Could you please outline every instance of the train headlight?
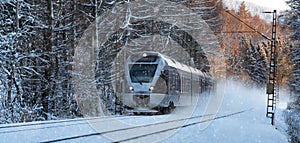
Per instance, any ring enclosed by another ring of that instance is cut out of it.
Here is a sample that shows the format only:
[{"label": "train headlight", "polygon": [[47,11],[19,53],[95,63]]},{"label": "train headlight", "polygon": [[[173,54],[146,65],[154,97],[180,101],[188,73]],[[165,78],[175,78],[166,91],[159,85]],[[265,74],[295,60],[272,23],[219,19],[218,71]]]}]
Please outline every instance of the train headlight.
[{"label": "train headlight", "polygon": [[152,91],[154,90],[154,87],[152,86],[150,86],[149,90]]},{"label": "train headlight", "polygon": [[143,57],[147,57],[147,53],[143,53],[142,57],[143,55]]},{"label": "train headlight", "polygon": [[130,91],[134,91],[134,88],[131,86],[129,87]]}]

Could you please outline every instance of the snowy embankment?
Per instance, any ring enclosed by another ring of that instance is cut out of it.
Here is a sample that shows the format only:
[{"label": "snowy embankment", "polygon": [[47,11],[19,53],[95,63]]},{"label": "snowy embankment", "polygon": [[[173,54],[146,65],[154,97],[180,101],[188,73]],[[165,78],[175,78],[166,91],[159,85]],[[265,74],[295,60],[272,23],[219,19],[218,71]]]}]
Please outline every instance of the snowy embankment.
[{"label": "snowy embankment", "polygon": [[[142,142],[158,142],[167,143],[180,142],[224,143],[287,143],[287,139],[284,132],[286,126],[280,121],[275,122],[279,125],[272,126],[269,119],[265,117],[266,109],[266,96],[263,90],[248,89],[237,83],[231,82],[226,82],[226,84],[218,85],[218,95],[213,95],[208,99],[199,98],[197,106],[185,107],[177,107],[172,114],[167,115],[145,116],[136,116],[106,117],[83,119],[67,120],[62,122],[58,121],[54,121],[38,123],[15,124],[20,127],[6,128],[13,125],[4,125],[0,126],[0,142],[42,142],[46,141],[75,142]],[[207,115],[200,118],[193,118],[203,114]],[[208,107],[206,105],[207,101],[210,101]],[[276,130],[275,127],[280,127],[280,130]],[[187,120],[185,118],[193,117]]]},{"label": "snowy embankment", "polygon": [[267,96],[265,92],[264,88],[260,89],[252,89],[244,87],[241,83],[233,82],[226,82],[224,98],[223,99],[222,104],[218,113],[220,115],[236,111],[249,109],[249,111],[240,114],[217,120],[213,121],[207,128],[203,130],[199,130],[199,127],[195,126],[181,129],[178,133],[163,142],[176,142],[180,141],[185,142],[192,142],[215,143],[288,143],[287,137],[285,132],[286,126],[283,121],[283,118],[281,117],[283,108],[285,108],[285,101],[281,101],[277,109],[277,113],[276,117],[275,126],[272,126],[269,118],[266,118],[266,112]]}]

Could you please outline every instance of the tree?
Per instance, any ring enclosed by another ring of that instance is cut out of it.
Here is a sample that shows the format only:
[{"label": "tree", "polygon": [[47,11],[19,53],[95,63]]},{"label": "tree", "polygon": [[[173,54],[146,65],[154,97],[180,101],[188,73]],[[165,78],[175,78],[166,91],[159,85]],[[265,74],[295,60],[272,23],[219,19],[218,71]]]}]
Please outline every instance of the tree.
[{"label": "tree", "polygon": [[38,103],[41,104],[43,113],[42,115],[43,120],[47,120],[65,117],[71,117],[77,114],[74,108],[76,105],[73,98],[71,75],[72,67],[72,58],[78,37],[82,32],[80,27],[82,23],[76,23],[81,20],[77,15],[79,11],[76,10],[80,7],[77,1],[55,1],[52,0],[48,1],[40,1],[34,4],[38,7],[36,7],[37,17],[44,22],[39,23],[37,31],[38,34],[37,41],[34,45],[36,49],[41,51],[43,59],[48,63],[36,63],[34,64],[39,65],[42,73],[42,77],[46,84],[38,85],[36,86],[42,89],[34,98],[38,99]]},{"label": "tree", "polygon": [[71,87],[71,77],[70,79],[72,58],[77,36],[80,35],[81,25],[75,25],[79,18],[76,15],[77,4],[76,1],[33,1],[27,2],[18,0],[0,1],[1,13],[0,12],[1,21],[0,35],[1,61],[0,74],[1,80],[0,88],[1,94],[0,109],[1,113],[0,120],[1,123],[17,122],[54,119],[61,117],[74,117],[76,113],[76,103],[74,103]]},{"label": "tree", "polygon": [[286,113],[286,121],[289,126],[288,128],[288,132],[290,136],[290,141],[291,143],[295,143],[300,142],[300,132],[299,134],[300,128],[299,129],[300,119],[300,68],[300,22],[299,24],[300,16],[300,4],[299,0],[290,0],[287,2],[291,9],[292,10],[289,10],[287,15],[288,23],[288,24],[292,31],[290,36],[292,40],[293,44],[292,44],[290,49],[290,53],[292,57],[292,61],[294,66],[293,75],[294,77],[291,86],[294,95],[293,96],[293,100],[288,106]]},{"label": "tree", "polygon": [[2,104],[2,110],[4,110],[2,117],[2,122],[20,122],[23,115],[29,112],[36,113],[38,112],[33,112],[33,106],[28,106],[29,104],[28,100],[30,96],[29,94],[33,88],[29,83],[33,81],[33,76],[41,76],[34,66],[31,65],[34,60],[43,60],[40,56],[32,52],[32,48],[31,48],[34,35],[35,35],[35,30],[34,26],[39,22],[36,18],[32,13],[33,11],[34,5],[23,1],[15,0],[17,1],[11,0],[13,1],[1,1],[0,5],[1,7],[1,24],[0,36],[1,52],[1,63],[0,74],[2,78],[2,82],[4,86],[4,95],[1,95],[4,101],[0,101],[0,104]]},{"label": "tree", "polygon": [[[291,34],[291,38],[293,42],[293,44],[291,47],[291,54],[293,58],[294,68],[294,81],[295,91],[296,95],[299,95],[300,93],[300,87],[299,89],[300,81],[300,70],[299,72],[300,66],[299,67],[300,59],[299,57],[300,53],[300,48],[299,50],[300,44],[300,40],[299,42],[300,36],[300,30],[299,32],[300,26],[299,20],[300,18],[300,6],[299,1],[295,0],[291,0],[287,2],[291,8],[288,15],[288,24],[290,27],[292,31]],[[297,100],[299,100],[298,98]]]},{"label": "tree", "polygon": [[253,45],[251,40],[247,46],[248,48],[245,53],[245,57],[243,63],[243,70],[249,75],[251,79],[255,84],[256,85],[260,87],[266,84],[267,82],[267,71],[266,67],[268,67],[267,64],[267,59],[266,54],[262,46],[258,45]]}]

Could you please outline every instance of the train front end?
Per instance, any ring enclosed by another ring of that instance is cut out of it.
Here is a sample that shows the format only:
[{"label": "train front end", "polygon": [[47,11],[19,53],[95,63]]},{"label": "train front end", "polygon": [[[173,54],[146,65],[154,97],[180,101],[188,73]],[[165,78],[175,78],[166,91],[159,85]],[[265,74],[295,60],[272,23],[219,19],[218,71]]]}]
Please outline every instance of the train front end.
[{"label": "train front end", "polygon": [[127,108],[132,109],[129,111],[138,112],[157,112],[152,108],[159,106],[160,102],[164,99],[165,95],[163,94],[154,94],[153,91],[156,87],[155,86],[164,64],[160,57],[158,53],[152,52],[142,52],[140,53],[136,53],[132,55],[127,59],[125,71],[126,77],[128,84],[127,91],[123,97],[123,103]]}]

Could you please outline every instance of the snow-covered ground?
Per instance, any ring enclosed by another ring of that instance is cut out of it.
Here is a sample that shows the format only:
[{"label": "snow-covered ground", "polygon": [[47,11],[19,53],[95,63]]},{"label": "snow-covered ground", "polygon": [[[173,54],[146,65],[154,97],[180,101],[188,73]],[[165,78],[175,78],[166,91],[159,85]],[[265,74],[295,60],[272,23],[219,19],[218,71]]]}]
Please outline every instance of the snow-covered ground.
[{"label": "snow-covered ground", "polygon": [[[218,114],[221,115],[230,112],[246,109],[250,110],[240,114],[231,116],[227,118],[223,118],[218,120],[213,121],[206,129],[200,130],[195,126],[190,127],[181,129],[178,133],[168,139],[163,141],[164,143],[171,142],[176,142],[180,141],[184,142],[188,142],[221,143],[288,143],[287,137],[285,131],[286,126],[283,121],[283,118],[279,115],[282,115],[282,108],[285,108],[285,101],[280,102],[280,105],[277,110],[278,114],[276,117],[275,126],[272,126],[269,118],[266,118],[266,112],[267,96],[263,89],[250,89],[242,86],[242,84],[235,82],[227,82],[227,84],[223,100],[222,105]],[[278,127],[278,130],[274,129]]]},{"label": "snow-covered ground", "polygon": [[[167,115],[145,116],[128,116],[112,117],[90,118],[87,120],[73,120],[73,122],[66,121],[59,123],[55,121],[19,124],[19,127],[9,128],[5,125],[0,125],[0,142],[41,142],[72,137],[76,138],[69,140],[63,140],[60,142],[116,142],[120,141],[131,142],[156,142],[167,143],[180,142],[224,143],[288,143],[287,138],[284,131],[286,127],[285,126],[282,118],[279,116],[284,107],[284,102],[280,103],[275,127],[270,124],[270,119],[265,117],[266,111],[266,95],[264,90],[250,89],[246,88],[235,82],[226,82],[226,85],[218,86],[218,90],[217,95],[212,96],[207,100],[199,99],[196,106],[176,108],[172,114]],[[177,119],[182,119],[186,117],[198,116],[203,114],[210,114],[201,118],[194,118],[187,120],[174,121]],[[147,124],[152,124],[152,125],[136,128],[138,126],[142,126]],[[89,136],[76,137],[82,135],[93,134]],[[229,115],[240,111],[245,111],[241,113]],[[210,100],[209,105],[203,104]],[[214,118],[218,119],[211,121],[209,120]],[[160,122],[168,122],[161,125]],[[131,138],[133,140],[125,140]],[[199,124],[192,124],[197,122]],[[117,130],[119,132],[112,132]]]}]

